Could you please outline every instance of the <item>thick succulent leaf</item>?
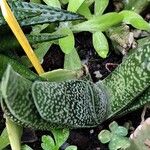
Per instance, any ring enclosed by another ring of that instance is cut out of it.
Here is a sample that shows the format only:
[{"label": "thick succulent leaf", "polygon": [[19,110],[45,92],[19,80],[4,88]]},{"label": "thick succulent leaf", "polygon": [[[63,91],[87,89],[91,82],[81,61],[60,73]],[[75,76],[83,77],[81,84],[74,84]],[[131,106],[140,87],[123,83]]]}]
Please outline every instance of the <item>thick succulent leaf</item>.
[{"label": "thick succulent leaf", "polygon": [[0,64],[0,80],[3,75],[9,63],[12,67],[13,67],[15,71],[16,71],[26,78],[32,80],[39,79],[39,76],[34,73],[28,69],[23,65],[19,63],[19,62],[4,55],[0,55],[0,61],[1,59]]},{"label": "thick succulent leaf", "polygon": [[134,50],[113,73],[104,80],[103,81],[103,82],[107,87],[109,89],[111,96],[111,100],[112,108],[111,117],[113,113],[117,112],[126,106],[130,104],[131,104],[132,100],[134,99],[142,93],[145,89],[149,87],[150,83],[150,69],[149,65],[150,61],[149,59],[150,53],[150,46],[149,44],[145,44],[145,45]]},{"label": "thick succulent leaf", "polygon": [[[58,128],[67,127],[73,128],[82,127],[89,127],[94,126],[103,121],[106,115],[107,111],[107,97],[104,89],[102,84],[100,88],[95,85],[91,83],[80,80],[72,80],[58,83],[54,82],[43,82],[37,81],[32,85],[32,82],[24,78],[17,73],[13,71],[11,67],[9,66],[6,71],[2,79],[1,86],[1,90],[3,98],[2,104],[4,112],[14,121],[24,126],[33,127],[39,129],[48,130],[54,127]],[[33,91],[31,93],[31,86]]]},{"label": "thick succulent leaf", "polygon": [[56,40],[62,38],[66,36],[65,34],[63,35],[64,34],[60,35],[55,34],[43,33],[39,33],[41,34],[33,35],[27,35],[27,37],[30,43],[31,41],[31,44],[35,44],[49,41]]},{"label": "thick succulent leaf", "polygon": [[107,110],[106,106],[107,100],[106,93],[102,90],[104,89],[100,89],[93,84],[89,82],[85,82],[80,80],[69,80],[71,81],[59,82],[61,83],[51,82],[43,82],[37,81],[33,83],[32,88],[32,93],[35,105],[36,105],[37,109],[41,116],[41,117],[47,121],[71,127],[85,127],[92,126],[103,120],[106,114]]},{"label": "thick succulent leaf", "polygon": [[[22,26],[32,25],[45,23],[56,22],[64,21],[75,20],[83,19],[83,17],[77,14],[73,13],[60,9],[52,7],[45,5],[33,3],[22,2],[18,1],[14,1],[8,0],[9,4],[14,14],[19,22]],[[0,25],[6,24],[1,14],[0,17]]]},{"label": "thick succulent leaf", "polygon": [[6,114],[12,120],[18,123],[19,124],[29,127],[33,127],[38,129],[42,129],[49,130],[55,125],[52,124],[47,122],[41,118],[35,106],[32,98],[31,91],[32,82],[20,76],[20,75],[13,71],[11,67],[9,65],[2,79],[1,86],[2,95],[4,100],[3,101],[3,109]]},{"label": "thick succulent leaf", "polygon": [[131,106],[127,108],[118,114],[118,116],[121,116],[127,114],[128,112],[132,112],[140,108],[149,103],[150,103],[150,87],[148,87],[142,94],[135,99],[135,101],[134,101],[129,105]]},{"label": "thick succulent leaf", "polygon": [[[29,43],[33,45],[34,44],[45,42],[56,40],[62,38],[66,36],[67,35],[57,35],[46,33],[39,33],[41,34],[31,35],[26,35],[27,39],[28,39]],[[16,48],[20,49],[21,46],[20,45],[16,38],[11,34],[9,35],[3,36],[0,41],[0,46],[1,44],[0,51],[4,52],[2,51],[6,51],[9,50],[7,51],[14,49],[18,49]],[[12,44],[8,44],[8,42],[10,43]]]}]

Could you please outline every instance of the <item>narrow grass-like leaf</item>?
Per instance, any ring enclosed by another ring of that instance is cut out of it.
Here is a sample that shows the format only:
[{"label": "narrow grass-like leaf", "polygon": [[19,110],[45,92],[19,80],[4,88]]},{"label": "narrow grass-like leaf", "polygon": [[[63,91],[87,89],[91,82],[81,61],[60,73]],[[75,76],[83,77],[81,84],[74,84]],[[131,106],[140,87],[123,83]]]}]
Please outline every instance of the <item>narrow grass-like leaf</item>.
[{"label": "narrow grass-like leaf", "polygon": [[63,33],[67,35],[69,35],[63,38],[59,39],[59,46],[60,46],[62,51],[66,54],[68,54],[73,50],[75,45],[75,41],[73,33],[69,28],[64,28],[60,31]]},{"label": "narrow grass-like leaf", "polygon": [[55,150],[55,145],[54,141],[52,137],[47,135],[48,136],[45,135],[43,136],[42,137],[42,141],[41,146],[43,150]]},{"label": "narrow grass-like leaf", "polygon": [[84,2],[80,7],[77,12],[82,15],[86,18],[88,19],[92,18],[92,15],[90,10],[88,4]]},{"label": "narrow grass-like leaf", "polygon": [[21,148],[21,150],[34,150],[32,148],[27,145],[23,145]]},{"label": "narrow grass-like leaf", "polygon": [[120,23],[121,21],[122,23],[123,17],[124,16],[118,13],[114,12],[112,13],[108,13],[101,16],[97,16],[92,19],[89,20],[82,23],[80,23],[76,25],[72,26],[71,30],[72,29],[74,31],[88,31],[92,32],[97,31],[105,31],[110,28],[110,27]]},{"label": "narrow grass-like leaf", "polygon": [[69,11],[76,12],[85,0],[69,0],[69,2],[67,10]]},{"label": "narrow grass-like leaf", "polygon": [[109,0],[95,0],[94,11],[96,16],[97,15],[102,15],[107,6],[108,6]]},{"label": "narrow grass-like leaf", "polygon": [[61,8],[61,6],[59,0],[42,0],[49,6]]},{"label": "narrow grass-like leaf", "polygon": [[42,77],[48,80],[48,81],[55,82],[65,81],[68,80],[81,78],[79,77],[83,75],[83,72],[81,71],[74,71],[63,69],[56,69],[58,70],[54,70],[52,71],[46,72],[40,75]]},{"label": "narrow grass-like leaf", "polygon": [[100,56],[103,58],[106,58],[109,50],[109,46],[107,40],[105,36],[102,32],[98,31],[100,32],[97,32],[93,33],[93,45],[96,51],[99,55]]},{"label": "narrow grass-like leaf", "polygon": [[81,61],[77,52],[75,48],[74,48],[72,52],[69,54],[67,54],[65,55],[64,68],[68,70],[74,70],[81,69],[82,65],[81,67]]},{"label": "narrow grass-like leaf", "polygon": [[123,10],[125,11],[121,11],[120,14],[123,15],[124,19],[123,20],[124,23],[129,24],[130,24],[134,27],[138,29],[144,30],[148,30],[149,32],[150,28],[150,24],[144,20],[141,16],[133,11]]}]

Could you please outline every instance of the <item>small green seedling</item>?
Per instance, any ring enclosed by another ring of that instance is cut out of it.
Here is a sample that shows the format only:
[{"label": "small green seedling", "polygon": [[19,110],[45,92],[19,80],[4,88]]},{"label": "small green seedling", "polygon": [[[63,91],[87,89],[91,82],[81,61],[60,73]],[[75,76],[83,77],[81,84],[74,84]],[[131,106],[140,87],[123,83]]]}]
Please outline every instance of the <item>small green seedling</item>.
[{"label": "small green seedling", "polygon": [[[52,130],[52,131],[54,138],[54,139],[50,136],[46,135],[42,136],[42,142],[41,146],[43,150],[58,150],[61,146],[67,139],[69,135],[69,131],[68,129],[64,129],[62,130]],[[64,150],[77,150],[77,147],[75,146],[69,146]]]},{"label": "small green seedling", "polygon": [[109,150],[112,150],[125,149],[130,146],[130,140],[126,137],[124,136],[127,136],[128,132],[128,130],[124,127],[118,125],[117,122],[113,121],[109,126],[110,131],[108,130],[103,130],[99,133],[98,138],[101,142],[102,143],[104,144],[109,143],[108,146],[109,146]]}]

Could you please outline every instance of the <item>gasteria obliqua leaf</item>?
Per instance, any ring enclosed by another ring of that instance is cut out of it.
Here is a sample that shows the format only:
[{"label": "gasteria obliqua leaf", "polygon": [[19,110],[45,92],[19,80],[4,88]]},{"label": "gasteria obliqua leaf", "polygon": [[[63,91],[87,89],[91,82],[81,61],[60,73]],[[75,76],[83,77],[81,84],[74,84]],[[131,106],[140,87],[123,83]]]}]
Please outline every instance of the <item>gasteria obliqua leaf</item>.
[{"label": "gasteria obliqua leaf", "polygon": [[[138,96],[140,97],[143,93],[150,85],[150,69],[149,65],[150,45],[146,43],[146,44],[134,50],[123,62],[120,66],[105,79],[96,83],[95,84],[89,81],[79,80],[71,80],[59,82],[55,82],[41,81],[37,80],[35,81],[31,81],[21,76],[17,73],[9,66],[6,71],[2,79],[1,85],[2,101],[2,107],[7,117],[19,124],[24,126],[33,127],[37,129],[48,130],[52,128],[61,128],[65,127],[72,128],[80,128],[93,127],[111,117],[117,115],[121,111],[127,108]],[[150,100],[147,96],[147,104]]]},{"label": "gasteria obliqua leaf", "polygon": [[[14,1],[8,0],[8,2],[15,16],[21,25],[22,26],[26,26],[40,24],[46,23],[57,22],[73,20],[77,20],[84,19],[83,17],[77,14],[64,10],[57,8],[52,7],[45,5],[33,3],[24,2],[18,1]],[[2,25],[6,24],[2,15],[1,13],[0,18],[0,25]]]}]

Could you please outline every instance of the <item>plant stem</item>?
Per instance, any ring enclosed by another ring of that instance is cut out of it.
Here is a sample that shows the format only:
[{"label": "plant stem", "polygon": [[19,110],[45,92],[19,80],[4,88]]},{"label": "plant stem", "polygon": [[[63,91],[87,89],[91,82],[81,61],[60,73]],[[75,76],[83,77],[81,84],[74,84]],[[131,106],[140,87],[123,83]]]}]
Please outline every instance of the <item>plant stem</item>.
[{"label": "plant stem", "polygon": [[21,142],[21,137],[23,129],[22,127],[17,125],[9,119],[6,117],[6,126],[10,142],[10,143],[12,150],[20,150],[21,148],[21,143],[20,140]]}]

